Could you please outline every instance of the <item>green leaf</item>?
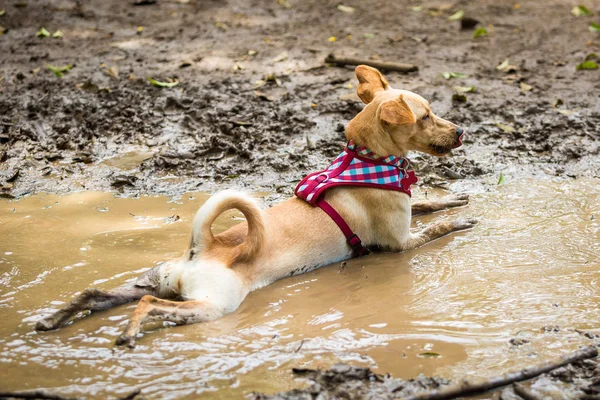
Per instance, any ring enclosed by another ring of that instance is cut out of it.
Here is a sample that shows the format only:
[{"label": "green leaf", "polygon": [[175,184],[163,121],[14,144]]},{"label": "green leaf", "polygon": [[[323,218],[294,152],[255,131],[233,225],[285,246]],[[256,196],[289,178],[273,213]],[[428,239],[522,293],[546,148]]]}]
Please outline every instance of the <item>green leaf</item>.
[{"label": "green leaf", "polygon": [[496,67],[497,70],[501,70],[501,71],[506,69],[509,65],[509,58],[506,58],[503,62]]},{"label": "green leaf", "polygon": [[412,7],[412,11],[417,12],[419,12],[423,10],[423,6],[422,5],[420,6],[414,6]]},{"label": "green leaf", "polygon": [[478,38],[484,36],[486,36],[488,33],[487,29],[486,29],[483,27],[478,27],[473,33],[473,38]]},{"label": "green leaf", "polygon": [[0,16],[1,16],[5,15],[5,9],[0,9]]},{"label": "green leaf", "polygon": [[180,83],[176,81],[174,82],[164,82],[156,80],[150,77],[148,79],[150,83],[154,86],[158,87],[162,87],[171,88],[176,86]]},{"label": "green leaf", "polygon": [[585,61],[582,63],[576,66],[576,70],[593,70],[598,69],[598,64],[594,61],[588,60],[590,61]]},{"label": "green leaf", "polygon": [[592,22],[588,28],[590,32],[600,32],[600,25],[594,22]]},{"label": "green leaf", "polygon": [[505,178],[503,174],[501,172],[498,180],[497,185],[500,185],[504,183],[505,182]]},{"label": "green leaf", "polygon": [[494,124],[504,132],[507,133],[511,133],[515,132],[515,128],[509,125],[497,122]]},{"label": "green leaf", "polygon": [[419,353],[418,356],[421,357],[434,358],[441,357],[441,354],[434,352],[422,352],[424,353]]},{"label": "green leaf", "polygon": [[443,77],[447,80],[451,79],[452,78],[462,78],[467,77],[467,75],[462,73],[456,72],[444,72],[440,75]]},{"label": "green leaf", "polygon": [[36,34],[36,36],[41,37],[48,37],[50,36],[50,32],[43,27],[41,27],[41,28]]},{"label": "green leaf", "polygon": [[371,39],[375,37],[375,34],[369,33],[365,33],[364,36],[367,39]]},{"label": "green leaf", "polygon": [[577,17],[584,16],[591,16],[593,15],[592,12],[583,5],[578,5],[580,6],[575,6],[571,11],[572,14]]},{"label": "green leaf", "polygon": [[461,93],[466,93],[475,92],[475,86],[471,86],[467,87],[463,86],[454,86],[453,88],[456,92]]},{"label": "green leaf", "polygon": [[65,66],[59,67],[48,64],[47,63],[47,68],[51,70],[56,76],[60,78],[61,77],[73,67],[72,64],[67,65]]},{"label": "green leaf", "polygon": [[460,20],[462,19],[464,15],[464,11],[462,10],[460,10],[458,11],[452,15],[448,17],[448,20],[452,20],[452,21],[456,20]]},{"label": "green leaf", "polygon": [[64,35],[62,31],[60,30],[58,30],[56,31],[52,34],[53,39],[54,38],[62,38]]}]

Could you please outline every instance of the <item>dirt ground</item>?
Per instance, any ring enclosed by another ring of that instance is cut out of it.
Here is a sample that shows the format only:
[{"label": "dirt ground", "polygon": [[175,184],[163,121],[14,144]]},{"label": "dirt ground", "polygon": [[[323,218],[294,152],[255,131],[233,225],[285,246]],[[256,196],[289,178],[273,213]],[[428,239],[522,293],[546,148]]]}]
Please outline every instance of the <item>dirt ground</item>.
[{"label": "dirt ground", "polygon": [[[422,184],[445,186],[449,180],[538,172],[573,177],[584,175],[599,176],[600,104],[598,100],[599,70],[575,70],[588,55],[600,51],[600,34],[587,30],[594,17],[572,15],[573,1],[530,1],[517,5],[513,1],[397,2],[348,2],[354,13],[338,10],[339,1],[225,1],[161,0],[137,7],[133,1],[2,1],[0,48],[0,180],[4,198],[42,191],[119,190],[129,194],[160,193],[174,195],[191,190],[211,190],[231,186],[288,193],[304,174],[326,165],[344,144],[343,127],[363,106],[354,93],[356,85],[353,69],[328,66],[323,61],[328,54],[416,64],[420,72],[407,74],[387,73],[392,86],[416,91],[431,100],[433,110],[467,129],[466,145],[444,160],[418,155],[412,157]],[[461,9],[489,32],[480,38],[447,17]],[[456,86],[476,88],[463,102],[451,100]],[[162,81],[179,80],[174,88],[159,88],[149,84],[148,76]],[[73,67],[59,79],[46,65]],[[442,72],[461,72],[468,77],[445,80]],[[599,12],[599,1],[586,1],[591,12]],[[510,66],[503,71],[495,68],[508,58]],[[51,36],[35,36],[43,26]],[[63,38],[53,38],[55,31],[62,31]]]},{"label": "dirt ground", "polygon": [[[600,177],[600,70],[576,70],[576,66],[600,52],[600,33],[587,29],[600,16],[600,0],[582,1],[595,16],[574,16],[570,10],[580,2],[557,0],[517,2],[513,1],[346,1],[340,9],[340,1],[256,0],[157,0],[135,1],[0,0],[0,155],[0,196],[11,198],[38,192],[66,193],[76,190],[117,190],[130,195],[154,193],[177,195],[189,191],[236,187],[289,194],[304,174],[326,166],[344,145],[344,125],[364,106],[355,94],[356,82],[352,67],[329,66],[323,61],[328,54],[384,61],[414,63],[420,70],[409,74],[386,72],[392,86],[417,92],[429,99],[435,112],[467,129],[465,145],[443,160],[417,154],[411,156],[422,185],[445,186],[457,179],[497,182],[499,177],[544,174],[568,178],[584,176]],[[486,28],[488,34],[474,39],[474,27],[461,29],[461,22],[447,18],[460,10]],[[179,83],[171,88],[154,87],[147,78]],[[73,66],[59,78],[47,66]],[[475,88],[463,96],[455,96],[458,87]],[[463,73],[467,76],[445,79],[443,72]],[[44,27],[50,36],[36,35]],[[497,68],[508,58],[508,66]]]}]

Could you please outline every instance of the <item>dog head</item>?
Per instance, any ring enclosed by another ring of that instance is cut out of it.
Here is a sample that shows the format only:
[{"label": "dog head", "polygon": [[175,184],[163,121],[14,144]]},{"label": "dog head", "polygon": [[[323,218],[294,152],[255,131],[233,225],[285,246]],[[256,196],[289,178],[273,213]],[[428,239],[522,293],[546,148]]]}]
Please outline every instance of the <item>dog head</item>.
[{"label": "dog head", "polygon": [[348,125],[346,129],[346,137],[361,146],[366,146],[381,156],[390,155],[404,156],[408,150],[415,150],[437,156],[443,156],[447,154],[453,149],[462,146],[463,129],[452,123],[435,115],[431,110],[427,100],[413,92],[391,88],[385,77],[376,69],[363,65],[358,65],[355,70],[359,82],[357,93],[366,106]]}]

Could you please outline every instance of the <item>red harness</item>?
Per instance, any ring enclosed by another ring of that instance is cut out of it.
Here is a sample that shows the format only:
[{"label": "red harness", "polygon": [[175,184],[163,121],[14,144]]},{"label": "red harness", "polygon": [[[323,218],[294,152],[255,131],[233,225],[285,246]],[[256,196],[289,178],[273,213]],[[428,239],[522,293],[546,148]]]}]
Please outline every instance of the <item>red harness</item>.
[{"label": "red harness", "polygon": [[305,177],[296,187],[295,194],[313,206],[319,207],[332,218],[345,236],[349,245],[353,250],[354,256],[361,256],[371,253],[336,210],[324,200],[325,191],[333,187],[340,186],[369,187],[399,191],[411,196],[410,186],[418,181],[413,170],[406,171],[410,163],[408,159],[393,156],[379,157],[366,147],[359,147],[350,141],[344,150],[333,162],[329,167],[324,170],[312,173]]}]

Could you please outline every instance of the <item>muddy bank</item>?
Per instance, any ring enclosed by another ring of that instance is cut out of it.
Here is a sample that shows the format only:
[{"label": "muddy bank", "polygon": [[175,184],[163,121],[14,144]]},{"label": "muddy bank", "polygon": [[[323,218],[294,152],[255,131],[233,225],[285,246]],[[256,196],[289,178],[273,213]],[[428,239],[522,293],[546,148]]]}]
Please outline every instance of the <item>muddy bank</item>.
[{"label": "muddy bank", "polygon": [[[369,369],[342,364],[338,364],[326,370],[304,369],[293,369],[294,375],[310,383],[307,388],[293,390],[272,395],[256,394],[251,397],[256,400],[300,400],[323,399],[376,399],[381,400],[401,399],[409,396],[431,392],[429,399],[440,398],[434,396],[432,392],[451,386],[454,382],[443,378],[420,375],[416,378],[407,380],[393,378],[389,374],[383,375],[374,373]],[[521,382],[500,389],[480,392],[480,398],[489,398],[505,400],[531,400],[544,398],[557,399],[596,399],[600,394],[600,358],[580,360],[551,371],[525,383]],[[453,396],[449,398],[458,398],[462,396]]]},{"label": "muddy bank", "polygon": [[[64,192],[82,189],[177,194],[200,188],[210,190],[232,186],[291,193],[292,186],[306,173],[326,165],[344,144],[343,127],[363,106],[354,93],[356,82],[351,68],[328,67],[323,62],[328,53],[418,64],[420,71],[406,75],[387,73],[392,86],[412,90],[429,98],[435,112],[467,128],[466,145],[444,160],[413,154],[414,165],[425,185],[446,185],[449,180],[538,172],[570,177],[599,175],[600,107],[595,94],[599,88],[598,70],[576,70],[577,65],[600,48],[598,34],[587,30],[591,17],[574,17],[570,5],[561,1],[500,4],[491,1],[413,4],[409,1],[366,5],[352,4],[354,12],[340,10],[331,2],[230,2],[160,1],[144,6],[115,1],[94,4],[57,0],[3,5],[0,63],[0,182],[5,198],[41,191]],[[487,29],[488,35],[473,39],[473,29],[460,29],[460,22],[446,19],[458,9]],[[147,77],[181,82],[175,88],[157,88],[149,84]],[[46,65],[73,67],[59,79]],[[43,25],[51,34],[60,29],[63,38],[35,36]],[[454,97],[456,86],[475,89],[464,98]],[[451,70],[468,76],[446,80],[440,74]],[[508,68],[496,69],[508,57]]]}]

